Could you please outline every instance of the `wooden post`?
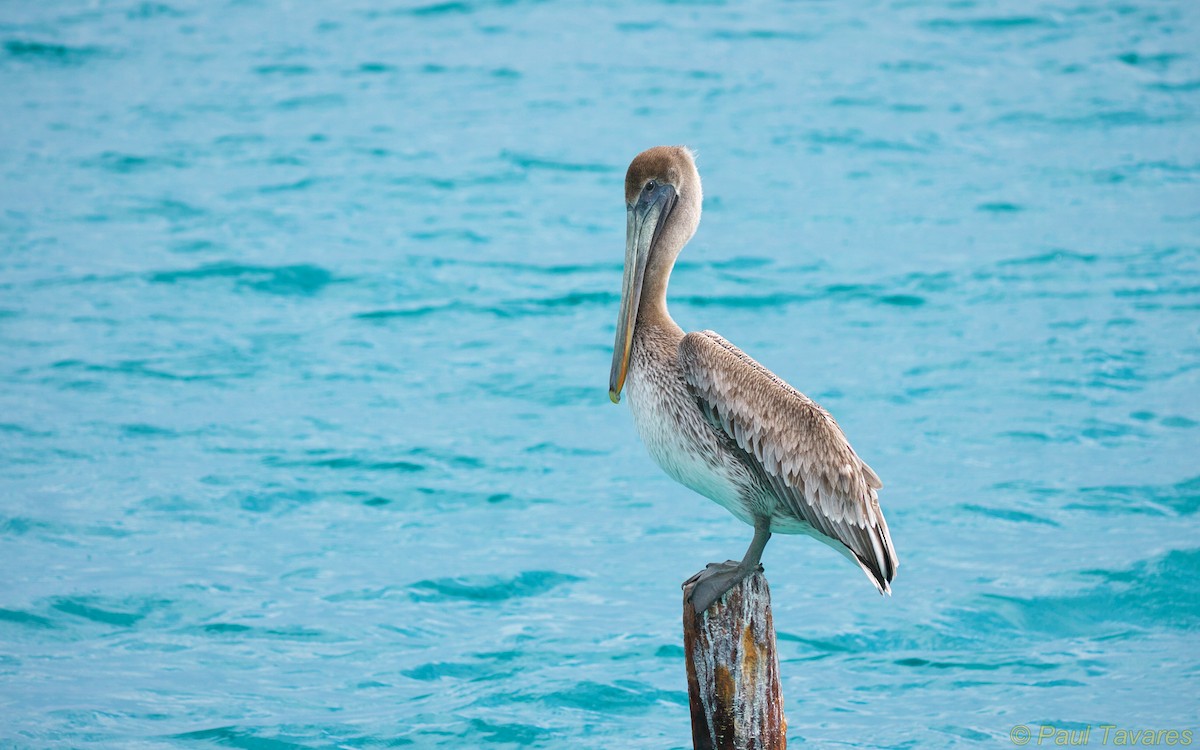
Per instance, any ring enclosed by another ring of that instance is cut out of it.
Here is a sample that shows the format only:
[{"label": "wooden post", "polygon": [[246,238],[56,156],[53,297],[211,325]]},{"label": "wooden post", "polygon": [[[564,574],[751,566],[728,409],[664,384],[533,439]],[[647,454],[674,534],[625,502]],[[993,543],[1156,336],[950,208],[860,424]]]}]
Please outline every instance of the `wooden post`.
[{"label": "wooden post", "polygon": [[768,584],[761,570],[745,579],[704,612],[697,614],[689,598],[693,582],[684,583],[684,642],[694,750],[783,750],[786,746],[786,726]]}]

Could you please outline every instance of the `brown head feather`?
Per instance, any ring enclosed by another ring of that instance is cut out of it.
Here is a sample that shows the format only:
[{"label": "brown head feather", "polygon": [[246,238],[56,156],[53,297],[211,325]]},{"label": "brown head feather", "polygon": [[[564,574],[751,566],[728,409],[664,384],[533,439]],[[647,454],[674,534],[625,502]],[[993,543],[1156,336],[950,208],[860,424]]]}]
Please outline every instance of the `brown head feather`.
[{"label": "brown head feather", "polygon": [[627,206],[631,211],[648,180],[673,186],[677,196],[648,260],[638,315],[670,320],[666,310],[665,296],[671,270],[679,252],[695,233],[700,220],[703,196],[701,183],[692,152],[684,146],[657,146],[641,152],[631,163],[626,175],[625,192]]},{"label": "brown head feather", "polygon": [[626,201],[630,204],[634,203],[646,182],[652,179],[675,186],[677,191],[682,194],[686,186],[694,180],[698,188],[699,182],[692,152],[684,146],[657,146],[642,152],[631,162],[626,175],[625,184]]}]

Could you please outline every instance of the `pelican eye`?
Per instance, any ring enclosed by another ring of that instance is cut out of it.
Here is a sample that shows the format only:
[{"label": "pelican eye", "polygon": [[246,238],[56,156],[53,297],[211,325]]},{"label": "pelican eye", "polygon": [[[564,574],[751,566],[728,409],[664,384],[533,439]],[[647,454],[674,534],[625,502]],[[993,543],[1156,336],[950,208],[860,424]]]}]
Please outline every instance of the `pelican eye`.
[{"label": "pelican eye", "polygon": [[649,180],[645,186],[645,191],[650,194],[657,186],[655,180]]}]

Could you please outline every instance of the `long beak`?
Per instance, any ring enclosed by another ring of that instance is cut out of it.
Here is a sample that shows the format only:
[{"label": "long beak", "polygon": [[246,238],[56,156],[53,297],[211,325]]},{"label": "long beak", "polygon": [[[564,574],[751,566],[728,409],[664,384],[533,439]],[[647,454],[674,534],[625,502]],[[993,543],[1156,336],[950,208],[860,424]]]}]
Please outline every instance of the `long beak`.
[{"label": "long beak", "polygon": [[633,337],[646,268],[666,220],[675,204],[677,193],[671,185],[664,184],[649,193],[642,192],[637,203],[627,209],[627,237],[621,301],[617,324],[609,386],[609,398],[614,403],[618,403],[627,376]]}]

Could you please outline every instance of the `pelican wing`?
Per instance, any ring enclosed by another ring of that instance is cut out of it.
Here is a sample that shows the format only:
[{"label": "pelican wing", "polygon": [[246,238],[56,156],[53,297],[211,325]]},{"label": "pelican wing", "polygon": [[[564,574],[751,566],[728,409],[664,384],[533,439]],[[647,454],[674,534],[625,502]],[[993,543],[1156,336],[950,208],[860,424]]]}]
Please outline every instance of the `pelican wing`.
[{"label": "pelican wing", "polygon": [[844,545],[880,590],[889,593],[898,561],[875,491],[883,486],[875,472],[860,459],[831,415],[715,332],[705,331],[686,334],[679,347],[679,358],[683,375],[705,416],[715,428],[725,433],[745,454],[750,464],[760,470],[772,487],[784,511],[811,525],[813,529]]}]

